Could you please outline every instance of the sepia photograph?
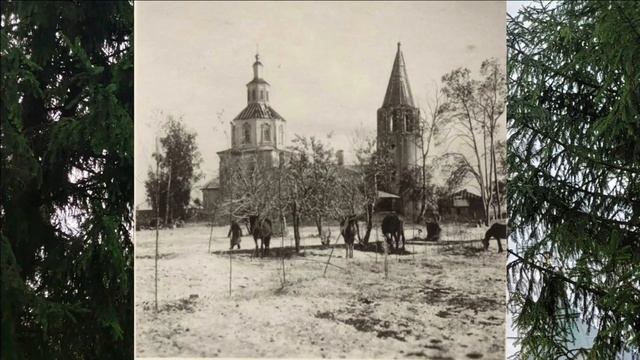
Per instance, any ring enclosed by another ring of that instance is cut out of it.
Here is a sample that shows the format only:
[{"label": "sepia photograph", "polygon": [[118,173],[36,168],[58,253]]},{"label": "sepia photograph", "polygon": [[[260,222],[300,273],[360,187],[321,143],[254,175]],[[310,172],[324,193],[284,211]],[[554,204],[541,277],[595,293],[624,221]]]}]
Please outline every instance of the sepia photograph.
[{"label": "sepia photograph", "polygon": [[467,3],[316,3],[136,2],[136,149],[135,316],[137,357],[239,357],[505,359],[506,256],[505,125],[505,2]]}]

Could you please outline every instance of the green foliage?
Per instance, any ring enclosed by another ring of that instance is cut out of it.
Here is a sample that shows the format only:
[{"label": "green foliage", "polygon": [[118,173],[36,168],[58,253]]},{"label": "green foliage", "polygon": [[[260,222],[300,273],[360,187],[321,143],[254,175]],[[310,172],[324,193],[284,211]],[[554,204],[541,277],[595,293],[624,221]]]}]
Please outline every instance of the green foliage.
[{"label": "green foliage", "polygon": [[202,160],[196,144],[196,134],[188,131],[181,119],[169,116],[163,126],[164,136],[159,140],[161,148],[159,153],[154,153],[153,157],[158,161],[158,169],[152,168],[148,169],[148,178],[145,182],[147,200],[154,210],[158,207],[160,218],[169,223],[178,219],[186,220],[188,206],[191,200],[191,191],[195,182],[201,178],[199,167]]},{"label": "green foliage", "polygon": [[[512,238],[518,243],[516,260],[509,264],[510,305],[515,313],[515,324],[522,336],[520,357],[525,358],[566,358],[611,359],[625,348],[640,349],[640,181],[640,2],[589,1],[584,2],[540,3],[522,9],[518,15],[508,20],[508,122],[510,130],[507,159],[510,173],[508,198]],[[597,333],[592,347],[572,349],[572,331],[579,316]]]},{"label": "green foliage", "polygon": [[133,6],[126,2],[78,3],[73,2],[5,2],[2,7],[1,54],[2,58],[1,121],[2,201],[0,209],[1,237],[2,359],[68,359],[131,358],[133,354],[133,260],[131,236],[133,185],[133,56],[132,46]]}]

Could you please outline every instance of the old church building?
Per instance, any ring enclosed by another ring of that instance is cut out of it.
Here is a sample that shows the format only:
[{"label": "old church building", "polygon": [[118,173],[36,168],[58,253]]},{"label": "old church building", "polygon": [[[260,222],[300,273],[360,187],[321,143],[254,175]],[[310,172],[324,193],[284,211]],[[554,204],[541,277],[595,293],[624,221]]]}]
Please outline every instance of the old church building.
[{"label": "old church building", "polygon": [[277,167],[281,157],[285,158],[289,157],[289,151],[285,149],[286,131],[286,121],[270,104],[270,85],[263,77],[263,66],[257,53],[253,65],[253,79],[246,84],[247,92],[247,106],[230,122],[231,132],[231,148],[217,152],[219,159],[219,171],[218,178],[211,181],[202,188],[203,196],[203,206],[207,209],[212,209],[221,196],[221,190],[225,182],[225,171],[231,164],[235,164],[244,159],[255,159],[261,167]]}]

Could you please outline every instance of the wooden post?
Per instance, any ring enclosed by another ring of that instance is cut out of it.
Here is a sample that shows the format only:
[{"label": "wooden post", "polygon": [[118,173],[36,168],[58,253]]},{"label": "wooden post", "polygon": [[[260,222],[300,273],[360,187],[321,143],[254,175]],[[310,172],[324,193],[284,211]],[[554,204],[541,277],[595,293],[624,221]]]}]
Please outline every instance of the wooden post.
[{"label": "wooden post", "polygon": [[[228,186],[229,184],[229,195],[230,199],[229,208],[229,223],[230,225],[233,219],[233,185],[230,180],[233,175],[232,173],[231,176],[227,179],[229,179]],[[231,296],[232,284],[232,258],[231,251],[229,251],[229,269],[230,267],[229,276],[229,296]]]},{"label": "wooden post", "polygon": [[332,256],[333,250],[334,252],[334,247],[332,247],[330,254],[330,255],[325,266],[325,268],[323,273],[323,277],[327,276],[326,275],[326,272]]},{"label": "wooden post", "polygon": [[166,226],[170,225],[169,224],[170,203],[170,190],[172,173],[171,168],[171,161],[172,160],[168,159],[168,182],[167,186],[166,203],[165,225]]},{"label": "wooden post", "polygon": [[388,245],[385,240],[385,242],[383,245],[384,255],[384,265],[385,279],[388,279]]},{"label": "wooden post", "polygon": [[285,257],[284,244],[284,232],[285,228],[284,215],[282,209],[281,186],[282,174],[282,170],[284,158],[280,156],[279,161],[279,165],[278,188],[278,202],[280,219],[281,227],[281,248],[282,256],[281,260],[282,264],[283,285],[286,284],[286,273],[284,257]]},{"label": "wooden post", "polygon": [[157,313],[158,309],[158,261],[159,253],[158,249],[159,237],[159,189],[160,185],[159,176],[159,161],[158,144],[158,140],[156,136],[155,149],[156,147],[156,196],[155,200],[156,206],[156,226],[155,249],[155,310]]}]

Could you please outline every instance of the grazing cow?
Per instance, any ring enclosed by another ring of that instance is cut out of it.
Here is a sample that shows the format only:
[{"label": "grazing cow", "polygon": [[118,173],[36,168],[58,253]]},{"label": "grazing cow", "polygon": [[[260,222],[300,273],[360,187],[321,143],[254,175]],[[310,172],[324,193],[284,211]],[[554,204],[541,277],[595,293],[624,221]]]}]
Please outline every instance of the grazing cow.
[{"label": "grazing cow", "polygon": [[260,219],[259,216],[251,215],[249,218],[249,223],[250,231],[253,236],[256,248],[256,252],[258,252],[258,239],[261,239],[260,253],[261,257],[264,256],[268,256],[270,240],[272,235],[272,223],[270,219],[266,218]]},{"label": "grazing cow", "polygon": [[497,251],[502,253],[503,249],[501,245],[500,239],[507,239],[507,225],[505,224],[494,223],[487,231],[483,240],[484,249],[487,250],[489,246],[489,241],[491,237],[495,238],[497,241],[499,250]]},{"label": "grazing cow", "polygon": [[234,248],[237,244],[238,249],[240,249],[240,245],[242,233],[242,230],[240,226],[237,221],[233,220],[231,223],[229,231],[227,237],[231,237],[230,242],[230,250]]},{"label": "grazing cow", "polygon": [[398,216],[394,214],[389,215],[385,216],[381,224],[382,232],[385,238],[391,249],[393,249],[393,240],[395,240],[395,251],[399,250],[399,243],[402,239],[402,250],[405,251],[405,245],[406,241],[404,233],[404,222]]},{"label": "grazing cow", "polygon": [[353,258],[353,248],[355,239],[357,232],[357,225],[355,216],[351,216],[342,220],[340,223],[340,231],[343,238],[345,242],[346,254],[346,258]]},{"label": "grazing cow", "polygon": [[436,222],[427,222],[426,225],[427,234],[426,241],[439,241],[440,239],[441,233],[441,229],[440,225]]}]

